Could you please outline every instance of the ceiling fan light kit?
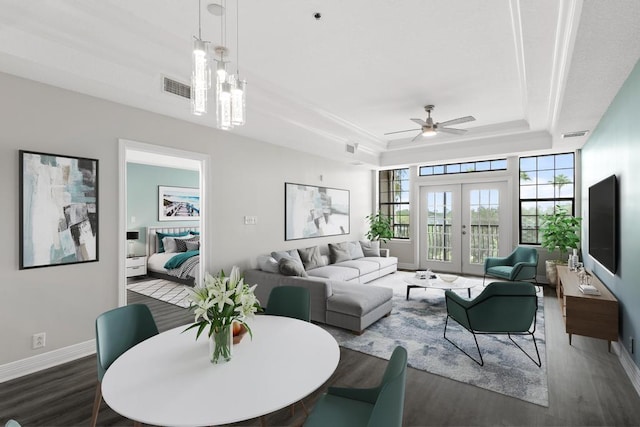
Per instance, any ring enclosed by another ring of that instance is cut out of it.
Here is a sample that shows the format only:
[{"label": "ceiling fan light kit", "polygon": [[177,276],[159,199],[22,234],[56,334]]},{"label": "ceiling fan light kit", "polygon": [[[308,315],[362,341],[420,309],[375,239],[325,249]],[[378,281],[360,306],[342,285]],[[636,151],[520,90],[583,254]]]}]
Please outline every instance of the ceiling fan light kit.
[{"label": "ceiling fan light kit", "polygon": [[[220,4],[212,3],[207,6],[207,10],[212,14],[221,17],[220,27],[221,31],[221,45],[214,48],[215,55],[220,58],[214,59],[215,63],[216,86],[215,91],[216,115],[216,125],[219,129],[228,130],[236,126],[243,126],[246,121],[246,81],[239,76],[239,0],[236,1],[236,73],[232,74],[227,71],[225,57],[228,53],[228,48],[224,46],[225,42],[226,18],[226,0],[221,0]],[[208,54],[210,42],[203,41],[201,35],[201,0],[198,0],[198,37],[194,37],[192,85],[192,113],[196,115],[206,114],[208,101],[208,91],[211,87],[211,61]]]},{"label": "ceiling fan light kit", "polygon": [[472,116],[467,116],[443,122],[434,123],[431,117],[431,113],[436,106],[429,104],[424,107],[424,108],[427,113],[427,117],[426,121],[421,119],[415,118],[409,119],[422,127],[419,129],[411,129],[386,133],[383,135],[388,135],[406,132],[417,131],[421,131],[412,140],[412,142],[422,136],[427,137],[435,136],[437,133],[442,132],[461,135],[468,131],[464,129],[452,128],[445,126],[473,121],[476,119]]}]

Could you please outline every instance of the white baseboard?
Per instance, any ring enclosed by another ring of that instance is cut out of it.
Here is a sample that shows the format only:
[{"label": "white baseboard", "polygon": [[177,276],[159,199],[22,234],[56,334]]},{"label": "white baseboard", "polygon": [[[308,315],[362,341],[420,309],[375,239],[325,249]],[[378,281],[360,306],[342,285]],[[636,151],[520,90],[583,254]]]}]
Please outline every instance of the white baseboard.
[{"label": "white baseboard", "polygon": [[95,339],[91,340],[23,359],[8,363],[0,366],[0,383],[4,382],[48,368],[52,367],[84,357],[95,353],[96,349]]},{"label": "white baseboard", "polygon": [[417,270],[417,267],[412,263],[398,263],[398,269],[403,270]]},{"label": "white baseboard", "polygon": [[639,396],[640,396],[640,368],[636,365],[628,351],[620,341],[616,342],[613,342],[612,345],[614,352],[618,357],[620,361],[622,366]]}]

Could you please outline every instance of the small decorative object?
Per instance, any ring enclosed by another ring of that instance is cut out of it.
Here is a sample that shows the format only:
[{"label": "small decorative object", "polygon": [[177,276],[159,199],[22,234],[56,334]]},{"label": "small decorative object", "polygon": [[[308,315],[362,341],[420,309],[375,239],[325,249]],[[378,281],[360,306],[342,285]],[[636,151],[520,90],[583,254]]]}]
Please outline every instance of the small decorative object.
[{"label": "small decorative object", "polygon": [[457,275],[449,274],[438,274],[438,278],[443,281],[448,283],[452,283],[459,278],[458,277]]},{"label": "small decorative object", "polygon": [[558,250],[560,255],[559,260],[549,260],[545,261],[547,279],[553,287],[557,282],[557,277],[556,264],[563,264],[567,257],[568,249],[573,247],[577,249],[580,241],[580,226],[582,218],[572,216],[564,206],[556,206],[553,214],[547,214],[542,216],[542,223],[540,227],[541,239],[541,246],[545,248],[550,252]]},{"label": "small decorative object", "polygon": [[[232,356],[233,337],[234,333],[233,324],[237,324],[252,336],[251,330],[245,321],[254,315],[260,309],[260,305],[254,293],[255,285],[251,287],[245,283],[236,266],[234,266],[228,278],[222,270],[216,277],[206,273],[203,285],[197,285],[192,289],[188,289],[191,302],[190,308],[194,311],[195,317],[194,323],[184,331],[198,327],[196,340],[204,330],[208,328],[210,359],[212,363],[221,363],[229,361]],[[236,329],[240,335],[240,330]]]}]

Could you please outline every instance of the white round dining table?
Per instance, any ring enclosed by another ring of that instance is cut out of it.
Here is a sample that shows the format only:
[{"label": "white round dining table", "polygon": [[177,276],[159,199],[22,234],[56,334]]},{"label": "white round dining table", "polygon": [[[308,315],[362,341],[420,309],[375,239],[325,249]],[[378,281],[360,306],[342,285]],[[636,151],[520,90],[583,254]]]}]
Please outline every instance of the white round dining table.
[{"label": "white round dining table", "polygon": [[175,328],[152,337],[133,347],[115,360],[104,375],[101,388],[104,400],[115,411],[125,417],[142,423],[164,426],[206,426],[230,423],[255,418],[285,407],[300,400],[319,388],[335,372],[339,359],[339,348],[335,339],[323,329],[311,323],[285,317],[258,315],[248,322],[253,334],[253,340],[247,333],[239,344],[234,345],[231,361],[220,364],[211,364],[209,357],[209,345],[205,332],[197,341],[195,329],[184,332],[186,326]]}]

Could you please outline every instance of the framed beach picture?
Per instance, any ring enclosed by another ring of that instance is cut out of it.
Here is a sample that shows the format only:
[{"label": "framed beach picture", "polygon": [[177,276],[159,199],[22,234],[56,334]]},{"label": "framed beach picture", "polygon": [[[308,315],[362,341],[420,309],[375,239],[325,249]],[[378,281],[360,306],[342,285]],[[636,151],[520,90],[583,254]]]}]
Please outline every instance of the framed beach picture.
[{"label": "framed beach picture", "polygon": [[292,240],[337,235],[350,234],[350,194],[348,190],[291,183],[285,183],[285,240]]},{"label": "framed beach picture", "polygon": [[98,261],[98,160],[94,159],[19,150],[20,187],[19,202],[20,208],[19,269],[24,269]]},{"label": "framed beach picture", "polygon": [[198,188],[177,187],[165,186],[158,186],[158,217],[159,221],[182,221],[199,220],[200,216],[200,193]]}]

